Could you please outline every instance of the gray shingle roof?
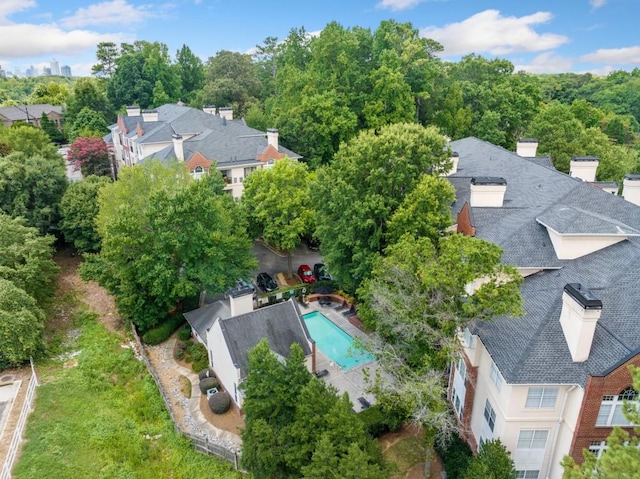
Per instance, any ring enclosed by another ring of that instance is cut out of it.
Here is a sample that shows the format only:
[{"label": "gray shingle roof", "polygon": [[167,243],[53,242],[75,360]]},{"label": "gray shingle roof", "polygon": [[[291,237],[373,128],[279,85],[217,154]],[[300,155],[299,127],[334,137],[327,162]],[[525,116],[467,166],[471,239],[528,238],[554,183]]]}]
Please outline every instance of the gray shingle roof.
[{"label": "gray shingle roof", "polygon": [[35,104],[33,105],[20,105],[5,107],[0,107],[0,116],[3,116],[12,121],[23,120],[27,121],[27,114],[29,118],[40,118],[43,113],[48,114],[52,111],[62,115],[62,106],[46,104]]},{"label": "gray shingle roof", "polygon": [[[183,149],[186,162],[198,151],[208,159],[216,161],[219,168],[257,164],[256,155],[263,152],[268,144],[265,132],[248,127],[243,119],[225,120],[217,115],[212,115],[201,110],[174,104],[167,104],[157,108],[158,122],[143,122],[143,116],[123,116],[127,129],[134,133],[139,122],[142,126],[145,134],[136,140],[140,143],[154,143],[171,142],[174,132],[184,136]],[[146,158],[165,159],[175,159],[176,157],[172,147],[166,147],[161,154],[155,153]],[[301,158],[301,156],[290,150],[279,145],[278,151],[290,158]]]},{"label": "gray shingle roof", "polygon": [[183,314],[183,315],[191,327],[195,330],[199,337],[206,346],[207,343],[207,332],[213,323],[218,318],[228,318],[231,314],[226,301],[217,301],[215,302]]},{"label": "gray shingle roof", "polygon": [[312,354],[309,344],[311,340],[301,315],[296,304],[292,299],[281,303],[264,307],[242,315],[220,320],[220,326],[233,361],[236,366],[240,368],[242,378],[247,376],[248,352],[264,338],[268,340],[270,349],[277,354],[288,358],[291,346],[294,342],[301,346],[305,356]]},{"label": "gray shingle roof", "polygon": [[[601,375],[627,359],[630,354],[640,349],[640,267],[640,238],[634,236],[640,231],[640,208],[599,188],[475,138],[468,138],[451,142],[451,147],[460,154],[458,172],[450,178],[457,192],[454,214],[468,201],[470,179],[474,176],[495,176],[507,179],[504,208],[473,208],[473,220],[477,236],[497,243],[504,249],[504,262],[520,267],[541,267],[546,270],[525,278],[522,288],[525,316],[515,319],[500,317],[488,322],[479,322],[471,326],[472,332],[478,334],[507,382],[519,384],[585,384],[588,375]],[[597,324],[589,358],[583,363],[573,363],[559,320],[563,288],[568,283],[581,283],[603,301],[602,314]],[[537,219],[567,234],[595,233],[608,234],[627,234],[629,239],[574,260],[558,260],[545,227]]]}]

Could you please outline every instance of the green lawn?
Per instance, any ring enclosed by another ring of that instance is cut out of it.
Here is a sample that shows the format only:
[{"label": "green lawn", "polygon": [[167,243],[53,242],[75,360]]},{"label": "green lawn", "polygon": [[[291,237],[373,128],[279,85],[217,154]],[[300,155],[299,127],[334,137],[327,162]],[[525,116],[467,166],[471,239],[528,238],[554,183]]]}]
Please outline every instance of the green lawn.
[{"label": "green lawn", "polygon": [[38,388],[34,411],[29,418],[26,431],[26,442],[13,472],[16,479],[51,477],[64,479],[85,478],[147,478],[151,479],[170,478],[239,478],[243,476],[233,470],[230,464],[194,451],[188,442],[176,434],[158,391],[143,362],[136,359],[132,351],[121,346],[122,339],[109,331],[90,314],[83,314],[76,324],[81,333],[66,349],[81,352],[76,356],[77,366],[64,369],[62,365],[63,361],[52,361],[38,367],[42,385]]},{"label": "green lawn", "polygon": [[389,461],[395,463],[398,469],[393,474],[393,478],[403,478],[410,469],[417,464],[425,462],[426,454],[426,449],[424,445],[424,439],[421,437],[414,437],[413,436],[402,439],[392,446],[387,449],[384,453],[385,458]]}]

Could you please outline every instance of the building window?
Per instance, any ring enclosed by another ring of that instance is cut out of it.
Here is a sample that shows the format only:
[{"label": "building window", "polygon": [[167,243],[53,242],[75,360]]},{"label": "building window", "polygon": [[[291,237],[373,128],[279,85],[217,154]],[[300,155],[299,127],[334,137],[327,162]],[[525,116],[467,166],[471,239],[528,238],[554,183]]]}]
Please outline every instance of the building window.
[{"label": "building window", "polygon": [[244,177],[245,177],[249,176],[252,172],[256,170],[256,167],[245,167],[244,170]]},{"label": "building window", "polygon": [[516,479],[538,479],[539,475],[539,471],[537,470],[519,470],[517,471],[516,472]]},{"label": "building window", "polygon": [[205,171],[203,167],[201,166],[195,166],[197,167],[193,170],[192,171],[192,175],[194,179],[199,180],[204,175]]},{"label": "building window", "polygon": [[529,388],[525,408],[555,408],[558,392],[558,388],[531,387]]},{"label": "building window", "polygon": [[500,391],[502,383],[502,377],[496,365],[492,362],[490,373],[490,377],[496,388],[498,392]]},{"label": "building window", "polygon": [[494,430],[496,416],[495,412],[490,403],[488,399],[486,401],[484,412],[484,417],[491,431],[493,432]]},{"label": "building window", "polygon": [[466,365],[464,360],[461,356],[458,361],[457,366],[458,372],[463,382],[467,381],[466,380],[466,372],[467,374]]},{"label": "building window", "polygon": [[473,346],[473,337],[469,329],[470,328],[465,328],[463,332],[463,346],[470,348]]},{"label": "building window", "polygon": [[597,458],[600,458],[605,450],[607,449],[606,441],[592,441],[588,449],[591,453],[595,454]]},{"label": "building window", "polygon": [[543,449],[546,447],[546,443],[548,434],[548,430],[521,430],[518,439],[517,445],[517,449]]},{"label": "building window", "polygon": [[601,405],[596,422],[596,426],[628,426],[633,424],[624,416],[624,401],[638,401],[638,393],[632,388],[627,388],[618,395],[616,396],[604,396]]}]

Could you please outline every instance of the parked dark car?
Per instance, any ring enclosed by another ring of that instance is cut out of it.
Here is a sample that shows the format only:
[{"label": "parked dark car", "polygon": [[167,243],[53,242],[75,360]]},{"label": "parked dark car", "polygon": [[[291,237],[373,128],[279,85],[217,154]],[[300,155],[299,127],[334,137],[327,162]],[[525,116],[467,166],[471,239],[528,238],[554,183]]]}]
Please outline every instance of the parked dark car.
[{"label": "parked dark car", "polygon": [[232,293],[241,291],[246,290],[251,290],[253,293],[255,299],[256,295],[256,288],[254,284],[251,280],[241,278],[236,280],[236,284],[226,292],[225,296],[227,297]]},{"label": "parked dark car", "polygon": [[301,239],[302,243],[304,243],[310,251],[319,251],[320,243],[318,239],[312,236],[303,236]]},{"label": "parked dark car", "polygon": [[328,281],[333,280],[331,276],[328,272],[326,266],[322,263],[316,263],[313,267],[313,272],[315,277],[317,281]]},{"label": "parked dark car", "polygon": [[256,282],[261,289],[266,292],[270,292],[279,288],[276,282],[267,272],[262,272],[257,275]]},{"label": "parked dark car", "polygon": [[299,276],[303,283],[312,283],[316,281],[316,279],[313,273],[313,272],[309,266],[305,264],[301,264],[303,265],[300,265],[297,272]]}]

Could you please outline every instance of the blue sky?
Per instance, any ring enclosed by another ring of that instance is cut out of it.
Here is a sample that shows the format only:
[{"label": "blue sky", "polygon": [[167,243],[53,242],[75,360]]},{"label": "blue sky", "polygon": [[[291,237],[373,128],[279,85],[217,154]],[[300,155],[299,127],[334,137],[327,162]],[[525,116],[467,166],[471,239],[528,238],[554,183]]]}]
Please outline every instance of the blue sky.
[{"label": "blue sky", "polygon": [[99,2],[80,0],[0,0],[0,67],[11,72],[19,67],[23,73],[31,64],[41,70],[54,58],[62,65],[70,65],[74,75],[88,75],[95,60],[95,46],[100,41],[129,42],[136,40],[160,41],[166,43],[173,55],[184,43],[204,60],[221,50],[248,52],[268,36],[284,39],[292,27],[304,27],[307,32],[317,33],[329,22],[336,21],[345,27],[359,26],[374,29],[385,19],[410,22],[425,36],[438,40],[445,48],[443,60],[455,60],[468,53],[509,59],[518,69],[536,73],[585,72],[603,74],[620,69],[629,70],[640,66],[640,35],[637,25],[640,8],[640,0],[540,0],[534,1],[492,0],[171,0],[156,3],[134,0],[110,0]]}]

